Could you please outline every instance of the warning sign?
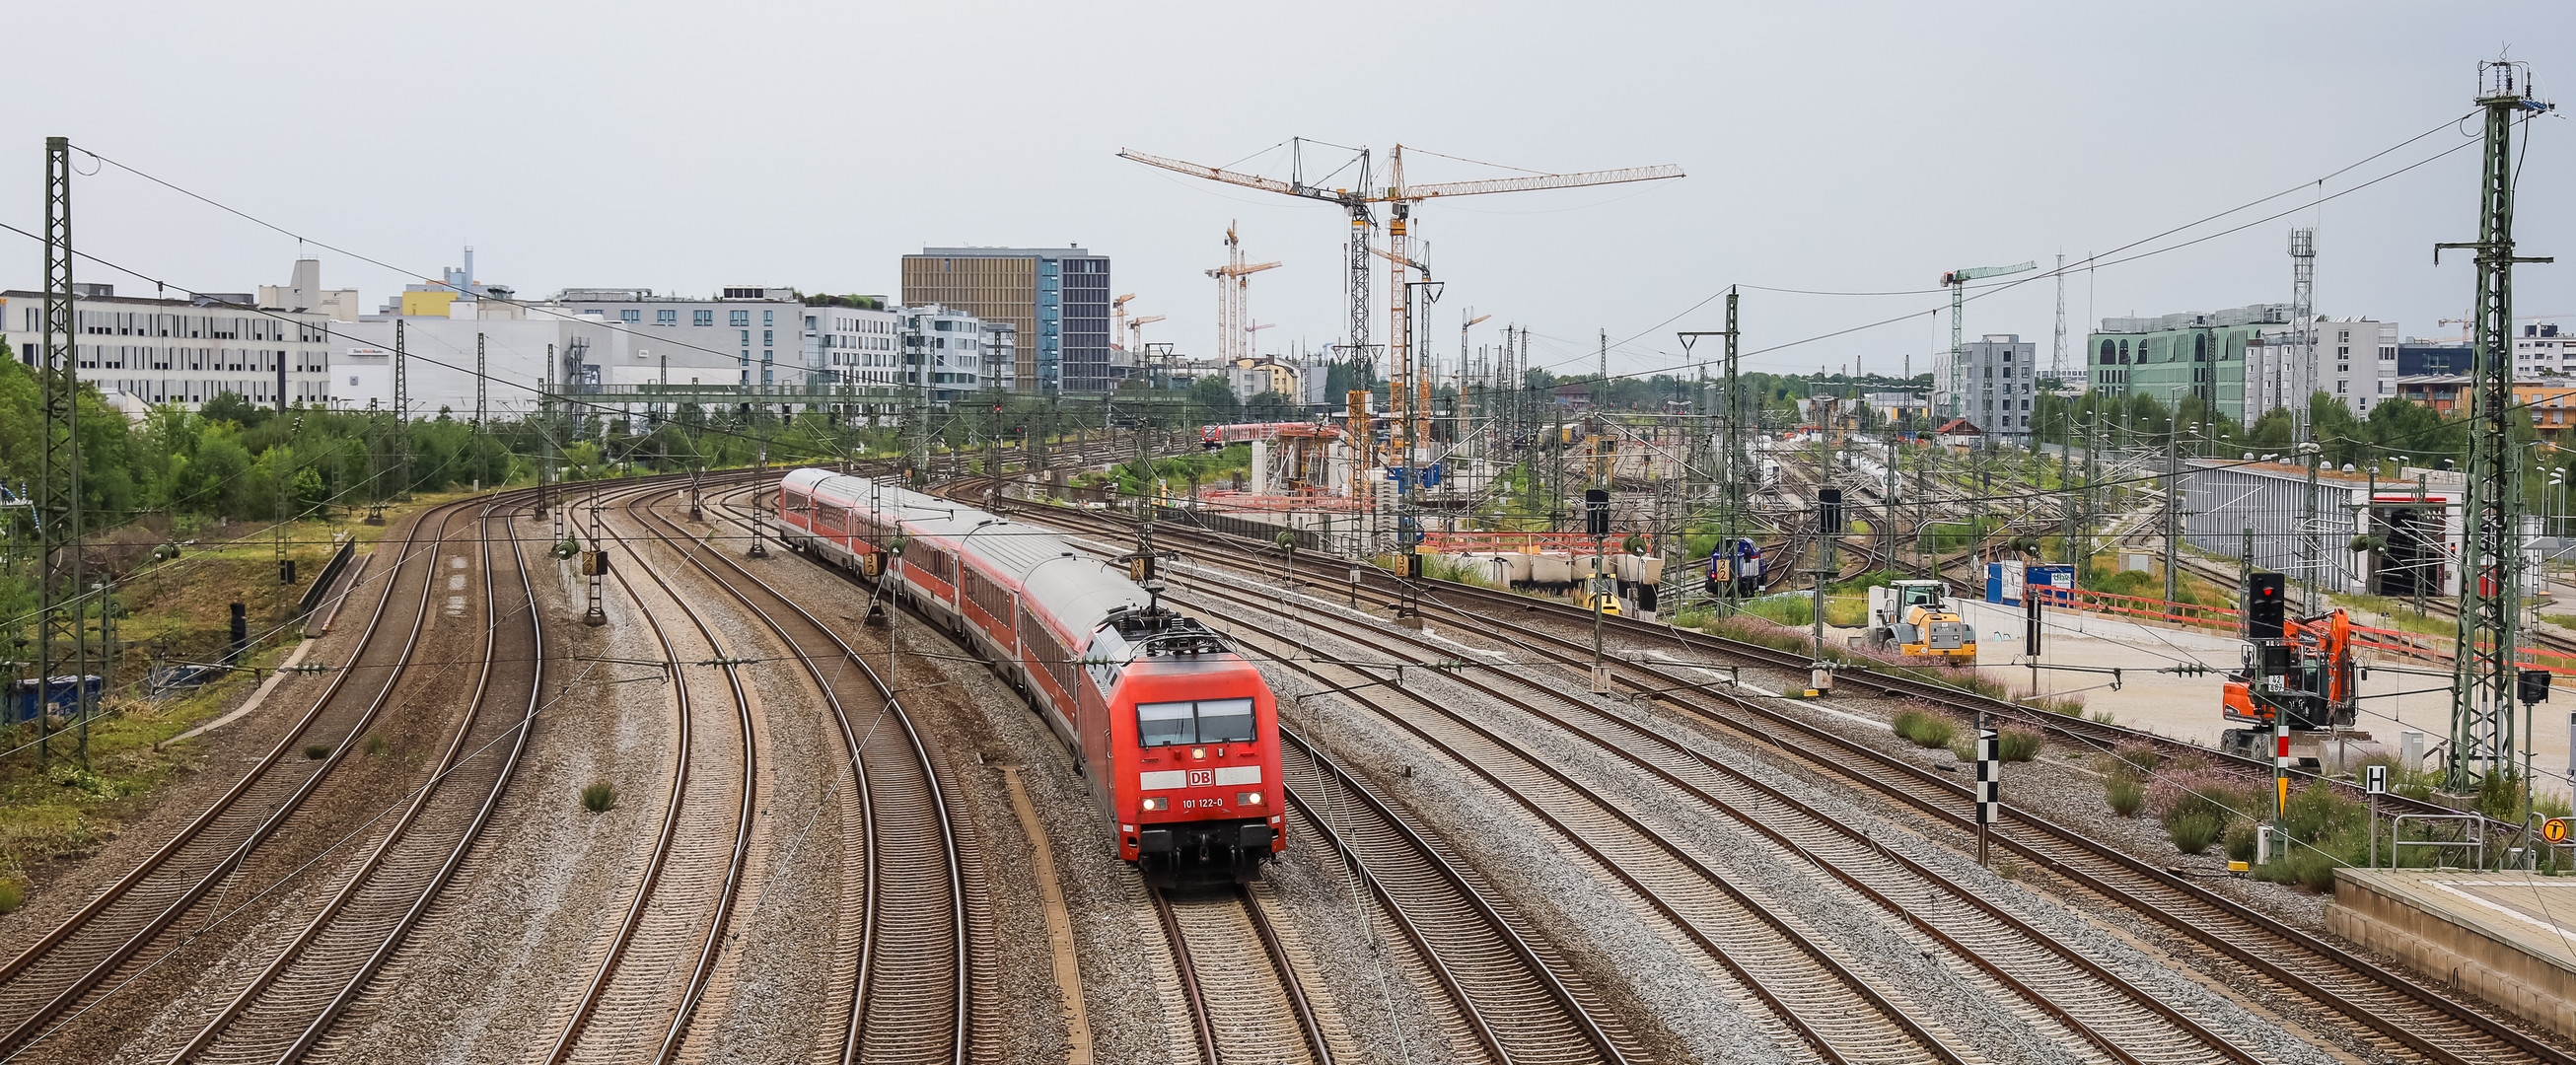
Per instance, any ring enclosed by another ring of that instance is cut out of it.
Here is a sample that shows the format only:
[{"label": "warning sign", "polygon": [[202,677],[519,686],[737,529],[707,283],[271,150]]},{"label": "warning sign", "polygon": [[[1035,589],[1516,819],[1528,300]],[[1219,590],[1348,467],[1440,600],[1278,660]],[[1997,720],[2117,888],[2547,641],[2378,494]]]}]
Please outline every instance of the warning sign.
[{"label": "warning sign", "polygon": [[2571,819],[2550,819],[2544,822],[2542,833],[2546,841],[2553,844],[2566,842],[2570,837]]}]

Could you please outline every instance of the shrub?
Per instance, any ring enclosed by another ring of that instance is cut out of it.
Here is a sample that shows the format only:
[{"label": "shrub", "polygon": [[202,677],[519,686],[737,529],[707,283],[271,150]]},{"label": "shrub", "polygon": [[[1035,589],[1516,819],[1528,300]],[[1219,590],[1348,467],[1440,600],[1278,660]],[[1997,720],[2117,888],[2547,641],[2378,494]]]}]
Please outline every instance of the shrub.
[{"label": "shrub", "polygon": [[382,756],[389,752],[389,744],[383,737],[371,734],[364,743],[363,749],[366,754],[374,756]]},{"label": "shrub", "polygon": [[615,790],[607,782],[596,782],[585,786],[581,791],[580,798],[582,806],[591,813],[597,814],[607,812],[615,807],[617,799]]},{"label": "shrub", "polygon": [[2016,729],[2004,729],[1998,733],[1998,757],[2004,762],[2028,762],[2034,760],[2044,745],[2041,736],[2034,732]]},{"label": "shrub", "polygon": [[0,881],[0,914],[13,912],[22,906],[24,899],[22,886],[13,881]]},{"label": "shrub", "polygon": [[2196,855],[2204,852],[2220,835],[2224,823],[2216,815],[2196,811],[2168,821],[2166,825],[2170,839],[2182,853]]},{"label": "shrub", "polygon": [[304,755],[311,760],[320,760],[328,757],[332,752],[332,746],[325,744],[312,744],[304,747]]},{"label": "shrub", "polygon": [[1897,734],[1924,748],[1948,747],[1956,730],[1954,723],[1941,716],[1921,711],[1909,710],[1897,714],[1891,724]]},{"label": "shrub", "polygon": [[2145,804],[2145,786],[2134,779],[2126,779],[2115,776],[2105,783],[2105,797],[2110,809],[2117,815],[2123,818],[2135,817]]},{"label": "shrub", "polygon": [[2288,854],[2279,856],[2263,870],[2263,878],[2282,883],[2294,883],[2320,893],[2332,893],[2335,885],[2334,871],[2345,863],[2330,851],[2310,846],[2293,845]]},{"label": "shrub", "polygon": [[2257,857],[2259,827],[2251,822],[2238,822],[2229,828],[2225,838],[2225,848],[2228,856],[2232,861],[2251,862]]},{"label": "shrub", "polygon": [[2156,746],[2140,741],[2126,741],[2112,748],[2108,756],[2114,765],[2105,772],[2117,773],[2125,771],[2142,774],[2152,772],[2162,763],[2162,756]]}]

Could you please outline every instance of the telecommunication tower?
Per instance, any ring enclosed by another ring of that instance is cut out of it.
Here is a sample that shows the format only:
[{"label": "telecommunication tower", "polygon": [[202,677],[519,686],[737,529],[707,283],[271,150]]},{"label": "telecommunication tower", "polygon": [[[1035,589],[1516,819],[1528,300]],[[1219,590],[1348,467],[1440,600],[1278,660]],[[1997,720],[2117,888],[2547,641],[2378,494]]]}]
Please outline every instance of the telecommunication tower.
[{"label": "telecommunication tower", "polygon": [[2065,255],[2061,253],[2056,256],[2056,297],[2054,341],[2050,374],[2059,387],[2063,387],[2067,370],[2067,353]]},{"label": "telecommunication tower", "polygon": [[2515,169],[2511,148],[2513,126],[2553,107],[2533,97],[2527,63],[2481,62],[2479,107],[2484,113],[2484,159],[2480,173],[2481,225],[2478,241],[2436,244],[2436,249],[2473,250],[2478,271],[2473,334],[2468,473],[2464,500],[2451,735],[2444,787],[2453,793],[2471,791],[2487,775],[2510,771],[2517,737],[2512,706],[2517,688],[2522,583],[2523,511],[2514,429],[2511,284],[2514,263],[2550,263],[2551,258],[2515,256],[2512,232]]},{"label": "telecommunication tower", "polygon": [[2291,393],[2279,397],[2290,407],[2293,423],[2292,440],[2307,440],[2308,400],[2317,388],[2317,369],[2314,348],[2314,313],[2313,290],[2315,255],[2315,228],[2290,229],[2288,246],[2294,268],[2294,283],[2291,315],[2293,322],[2292,349],[2288,356],[2295,359]]}]

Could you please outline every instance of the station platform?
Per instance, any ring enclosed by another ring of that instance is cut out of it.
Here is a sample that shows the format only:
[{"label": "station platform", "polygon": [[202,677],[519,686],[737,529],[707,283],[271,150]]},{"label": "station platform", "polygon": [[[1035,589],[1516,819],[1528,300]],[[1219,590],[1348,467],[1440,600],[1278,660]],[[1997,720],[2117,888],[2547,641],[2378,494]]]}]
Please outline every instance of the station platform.
[{"label": "station platform", "polygon": [[2329,931],[2407,962],[2415,969],[2567,1037],[2576,1038],[2576,877],[2550,877],[2528,873],[2421,869],[2337,869],[2336,902],[2326,911]]}]

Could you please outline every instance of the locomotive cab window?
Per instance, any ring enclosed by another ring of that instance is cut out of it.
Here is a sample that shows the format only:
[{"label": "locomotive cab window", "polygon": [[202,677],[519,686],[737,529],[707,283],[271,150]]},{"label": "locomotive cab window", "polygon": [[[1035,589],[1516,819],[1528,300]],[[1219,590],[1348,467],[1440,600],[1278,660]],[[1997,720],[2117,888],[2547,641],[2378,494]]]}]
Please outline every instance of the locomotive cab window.
[{"label": "locomotive cab window", "polygon": [[1191,702],[1139,703],[1137,709],[1139,746],[1147,748],[1184,745],[1252,742],[1255,738],[1254,701],[1248,697]]},{"label": "locomotive cab window", "polygon": [[1193,704],[1188,702],[1167,703],[1138,703],[1137,709],[1139,746],[1148,748],[1199,743]]},{"label": "locomotive cab window", "polygon": [[1254,700],[1247,698],[1200,701],[1197,705],[1198,729],[1201,743],[1233,743],[1248,742],[1254,740]]}]

